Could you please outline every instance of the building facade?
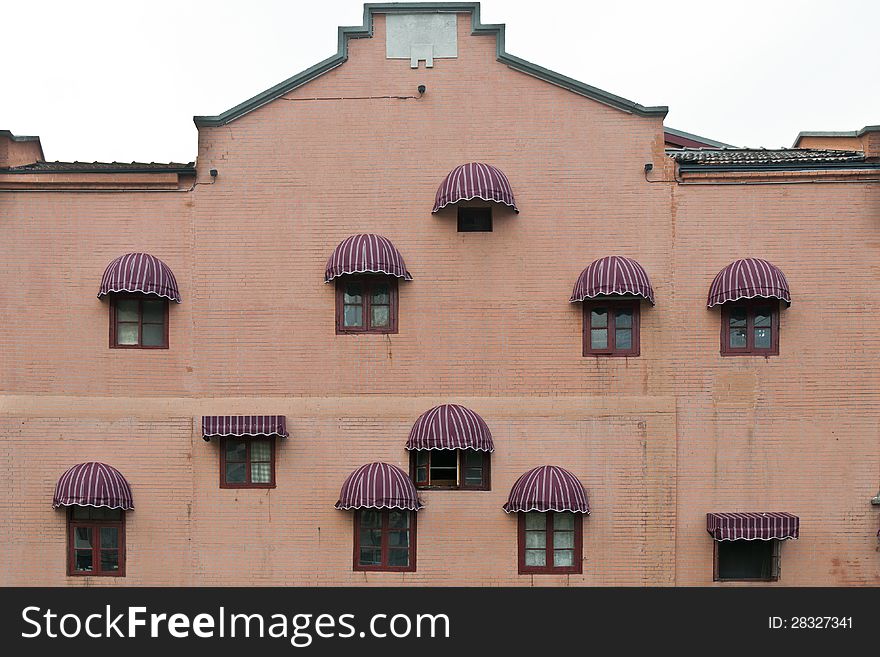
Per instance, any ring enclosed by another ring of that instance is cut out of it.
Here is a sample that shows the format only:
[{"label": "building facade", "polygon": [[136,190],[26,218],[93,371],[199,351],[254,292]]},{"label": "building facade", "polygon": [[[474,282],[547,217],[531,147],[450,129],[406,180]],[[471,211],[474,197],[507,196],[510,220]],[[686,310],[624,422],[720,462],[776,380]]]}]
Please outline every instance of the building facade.
[{"label": "building facade", "polygon": [[0,427],[4,526],[15,565],[0,577],[9,585],[519,585],[853,585],[880,585],[877,490],[880,482],[877,293],[880,217],[880,126],[849,133],[802,133],[791,150],[740,149],[664,127],[665,107],[644,107],[518,59],[504,51],[504,26],[481,24],[476,3],[366,5],[363,26],[339,29],[339,54],[216,117],[196,117],[200,142],[195,164],[45,162],[39,140],[0,131],[0,232],[2,236]]}]

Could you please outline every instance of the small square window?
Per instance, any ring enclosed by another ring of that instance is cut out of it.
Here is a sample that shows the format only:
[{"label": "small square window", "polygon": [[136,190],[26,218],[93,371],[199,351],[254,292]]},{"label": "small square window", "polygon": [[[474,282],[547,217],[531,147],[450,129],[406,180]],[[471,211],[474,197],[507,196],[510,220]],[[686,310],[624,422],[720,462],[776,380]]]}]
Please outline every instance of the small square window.
[{"label": "small square window", "polygon": [[336,323],[337,333],[397,333],[397,305],[398,291],[397,278],[390,276],[356,275],[347,275],[337,279],[337,304]]},{"label": "small square window", "polygon": [[458,207],[458,232],[490,232],[493,230],[492,223],[492,211],[491,207]]},{"label": "small square window", "polygon": [[779,577],[779,556],[780,540],[747,540],[739,539],[736,540],[715,541],[715,555],[714,581],[776,581]]},{"label": "small square window", "polygon": [[543,512],[534,511],[518,514],[519,574],[582,574],[583,519],[580,514],[569,512]]},{"label": "small square window", "polygon": [[636,300],[621,300],[608,299],[597,301],[584,301],[583,355],[636,357],[640,354],[639,317],[640,303]]},{"label": "small square window", "polygon": [[416,571],[416,512],[400,509],[360,509],[354,513],[354,557],[353,570],[358,571]]},{"label": "small square window", "polygon": [[779,355],[779,302],[775,299],[752,299],[740,302],[729,302],[722,307],[721,318],[721,352],[722,356],[755,355]]},{"label": "small square window", "polygon": [[417,489],[453,489],[490,490],[490,452],[467,450],[415,450],[410,452],[410,472]]},{"label": "small square window", "polygon": [[125,514],[123,510],[95,507],[70,506],[68,513],[68,562],[67,575],[72,576],[109,576],[118,577],[125,576]]},{"label": "small square window", "polygon": [[220,442],[220,488],[275,488],[275,437],[247,437],[225,436]]},{"label": "small square window", "polygon": [[110,348],[168,349],[168,299],[147,295],[113,295],[110,304]]}]

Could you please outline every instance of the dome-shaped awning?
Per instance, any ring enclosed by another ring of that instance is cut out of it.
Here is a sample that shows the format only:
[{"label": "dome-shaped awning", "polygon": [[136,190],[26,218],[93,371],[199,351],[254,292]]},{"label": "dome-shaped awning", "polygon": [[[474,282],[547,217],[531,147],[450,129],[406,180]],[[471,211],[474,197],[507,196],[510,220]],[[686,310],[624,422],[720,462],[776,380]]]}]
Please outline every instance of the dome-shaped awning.
[{"label": "dome-shaped awning", "polygon": [[406,450],[436,450],[469,449],[490,452],[495,450],[490,430],[481,416],[466,407],[456,404],[444,404],[433,408],[422,414],[413,425],[406,446]]},{"label": "dome-shaped awning", "polygon": [[518,213],[510,183],[506,175],[497,168],[487,164],[475,162],[458,166],[449,173],[438,188],[432,212],[436,212],[448,205],[461,201],[476,199],[500,203],[508,206]]},{"label": "dome-shaped awning", "polygon": [[766,260],[755,258],[745,258],[734,261],[717,274],[710,287],[707,303],[708,307],[742,299],[761,298],[776,298],[790,305],[791,299],[787,279],[781,270]]},{"label": "dome-shaped awning", "polygon": [[111,293],[124,292],[154,295],[180,303],[181,299],[176,280],[174,274],[166,264],[154,256],[146,253],[128,253],[113,260],[106,268],[102,278],[98,298]]},{"label": "dome-shaped awning", "polygon": [[560,467],[546,465],[537,467],[523,474],[515,483],[511,490],[508,501],[502,508],[507,512],[554,511],[583,513],[589,515],[590,511],[586,493],[580,481],[570,472]]},{"label": "dome-shaped awning", "polygon": [[630,295],[643,297],[654,305],[654,294],[650,281],[644,268],[636,261],[630,258],[619,256],[606,256],[595,261],[582,271],[576,282],[569,302],[583,301],[604,295]]},{"label": "dome-shaped awning", "polygon": [[57,484],[53,500],[53,507],[66,506],[88,506],[127,510],[133,509],[133,498],[131,488],[124,476],[115,468],[100,462],[86,462],[71,467],[62,475]]},{"label": "dome-shaped awning", "polygon": [[414,485],[408,475],[396,466],[381,462],[374,462],[360,467],[349,475],[342,487],[339,499],[335,505],[337,509],[348,510],[372,508],[376,509],[395,508],[418,511],[423,505],[419,499]]},{"label": "dome-shaped awning", "polygon": [[325,272],[325,282],[329,282],[339,276],[347,274],[370,273],[381,273],[412,281],[412,275],[407,271],[405,263],[400,253],[390,240],[382,236],[374,234],[357,234],[349,237],[342,241],[334,250],[328,260]]}]

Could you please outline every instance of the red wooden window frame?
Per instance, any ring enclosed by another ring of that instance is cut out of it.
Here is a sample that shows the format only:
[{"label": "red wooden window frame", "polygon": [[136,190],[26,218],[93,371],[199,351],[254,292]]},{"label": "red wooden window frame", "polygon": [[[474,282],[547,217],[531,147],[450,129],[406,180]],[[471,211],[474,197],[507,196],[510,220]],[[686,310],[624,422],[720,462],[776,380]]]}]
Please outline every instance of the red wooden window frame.
[{"label": "red wooden window frame", "polygon": [[[549,511],[543,512],[546,517],[545,534],[545,546],[546,554],[544,566],[526,566],[526,512],[518,512],[518,556],[519,574],[581,574],[583,570],[583,514],[578,513]],[[574,553],[572,566],[553,566],[553,516],[557,513],[571,513],[574,517]]]},{"label": "red wooden window frame", "polygon": [[[336,279],[336,334],[360,334],[367,333],[390,334],[398,333],[398,281],[397,277],[386,275],[346,275]],[[361,307],[363,322],[363,326],[344,326],[344,293],[346,284],[359,282],[363,287]],[[371,300],[373,287],[378,283],[387,284],[389,289],[389,326],[374,327],[370,325],[371,314]]]},{"label": "red wooden window frame", "polygon": [[[410,452],[410,476],[417,489],[456,490],[491,490],[491,460],[489,452],[481,451],[456,449],[456,450],[414,450]],[[456,452],[457,483],[452,485],[446,484],[433,484],[431,480],[431,456],[439,452],[449,452],[452,451]],[[463,471],[465,467],[462,462],[462,456],[466,454],[478,454],[482,456],[481,466],[483,476],[481,485],[468,485]],[[427,456],[427,463],[423,466],[427,468],[427,480],[421,483],[417,477],[420,455]]]},{"label": "red wooden window frame", "polygon": [[[778,299],[751,299],[747,300],[727,303],[722,306],[721,319],[721,356],[770,356],[779,354],[780,321],[779,304]],[[731,347],[729,339],[730,331],[730,319],[732,312],[736,308],[745,308],[747,319],[746,333],[747,343],[745,347]],[[756,311],[760,308],[770,308],[770,314],[771,344],[769,348],[761,348],[755,347],[755,336],[756,328],[765,328],[755,326]]]},{"label": "red wooden window frame", "polygon": [[[353,571],[394,572],[416,572],[417,513],[411,510],[387,509],[359,509],[354,512],[354,526]],[[361,514],[366,511],[373,511],[381,515],[381,565],[361,565],[360,560],[360,526]],[[389,555],[388,534],[392,531],[401,531],[397,529],[393,530],[389,528],[390,511],[409,513],[409,529],[408,546],[409,566],[388,566]]]},{"label": "red wooden window frame", "polygon": [[[220,442],[220,488],[229,489],[258,488],[257,489],[276,488],[276,436],[256,436],[252,437],[222,436]],[[251,465],[251,451],[252,443],[256,440],[268,440],[270,447],[270,483],[254,483],[250,481],[252,472]],[[245,469],[246,481],[241,483],[226,482],[227,448],[227,443],[230,439],[246,444]]]},{"label": "red wooden window frame", "polygon": [[[74,519],[74,506],[68,507],[67,520],[67,576],[76,576],[125,577],[125,511],[119,510],[120,520],[86,519]],[[75,528],[90,528],[93,536],[92,558],[93,570],[89,571],[75,570]],[[118,532],[117,540],[118,564],[119,568],[114,571],[101,571],[101,554],[102,548],[100,542],[101,528],[116,528]],[[77,507],[90,509],[93,507]]]},{"label": "red wooden window frame", "polygon": [[[167,299],[157,297],[141,295],[125,295],[115,294],[110,297],[110,348],[123,349],[169,349],[169,304]],[[164,343],[160,345],[142,345],[143,321],[143,300],[155,301],[159,300],[163,302],[164,306]],[[119,300],[134,300],[138,302],[138,344],[129,345],[117,344],[117,304]]]},{"label": "red wooden window frame", "polygon": [[770,539],[773,544],[770,548],[770,571],[767,577],[748,578],[746,577],[728,577],[722,578],[720,573],[721,547],[721,543],[735,543],[738,541],[766,544],[768,541],[745,541],[745,539],[738,539],[734,541],[713,541],[714,545],[713,564],[713,581],[724,582],[749,581],[778,581],[780,572],[780,559],[781,545],[782,541],[777,539]]},{"label": "red wooden window frame", "polygon": [[[640,301],[635,299],[596,299],[583,302],[583,356],[636,357],[640,355]],[[591,311],[596,308],[608,308],[607,326],[598,328],[607,328],[608,343],[605,349],[594,349],[591,345],[591,334],[593,328],[591,324]],[[615,310],[628,309],[632,311],[631,342],[631,349],[620,349],[616,348],[616,337]],[[615,345],[612,347],[612,338],[615,338]]]}]

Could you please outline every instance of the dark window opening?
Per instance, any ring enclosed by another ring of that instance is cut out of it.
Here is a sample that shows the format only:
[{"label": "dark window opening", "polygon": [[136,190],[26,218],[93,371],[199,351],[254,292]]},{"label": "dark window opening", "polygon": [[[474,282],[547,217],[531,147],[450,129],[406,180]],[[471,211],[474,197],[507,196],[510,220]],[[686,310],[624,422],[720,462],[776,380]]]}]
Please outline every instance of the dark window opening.
[{"label": "dark window opening", "polygon": [[397,333],[397,303],[398,293],[397,278],[390,276],[370,276],[345,276],[337,279],[337,333]]},{"label": "dark window opening", "polygon": [[240,438],[231,436],[222,438],[220,446],[220,488],[275,488],[275,437],[259,438]]},{"label": "dark window opening", "polygon": [[490,452],[469,450],[419,450],[410,452],[410,464],[411,476],[417,488],[424,489],[457,489],[490,490]]},{"label": "dark window opening", "polygon": [[490,232],[493,230],[492,223],[492,211],[491,207],[458,207],[458,232]]},{"label": "dark window opening", "polygon": [[168,303],[167,299],[148,296],[135,296],[113,295],[110,302],[110,347],[116,348],[168,349]]},{"label": "dark window opening", "polygon": [[779,540],[733,540],[731,541],[715,541],[715,581],[722,581],[726,580],[739,581],[753,580],[762,581],[774,581],[779,579]]},{"label": "dark window opening", "polygon": [[73,576],[125,576],[125,549],[124,510],[103,507],[71,506],[68,512],[68,565],[67,574]]},{"label": "dark window opening", "polygon": [[416,571],[416,513],[411,511],[400,509],[361,509],[354,513],[354,570],[387,571]]}]

